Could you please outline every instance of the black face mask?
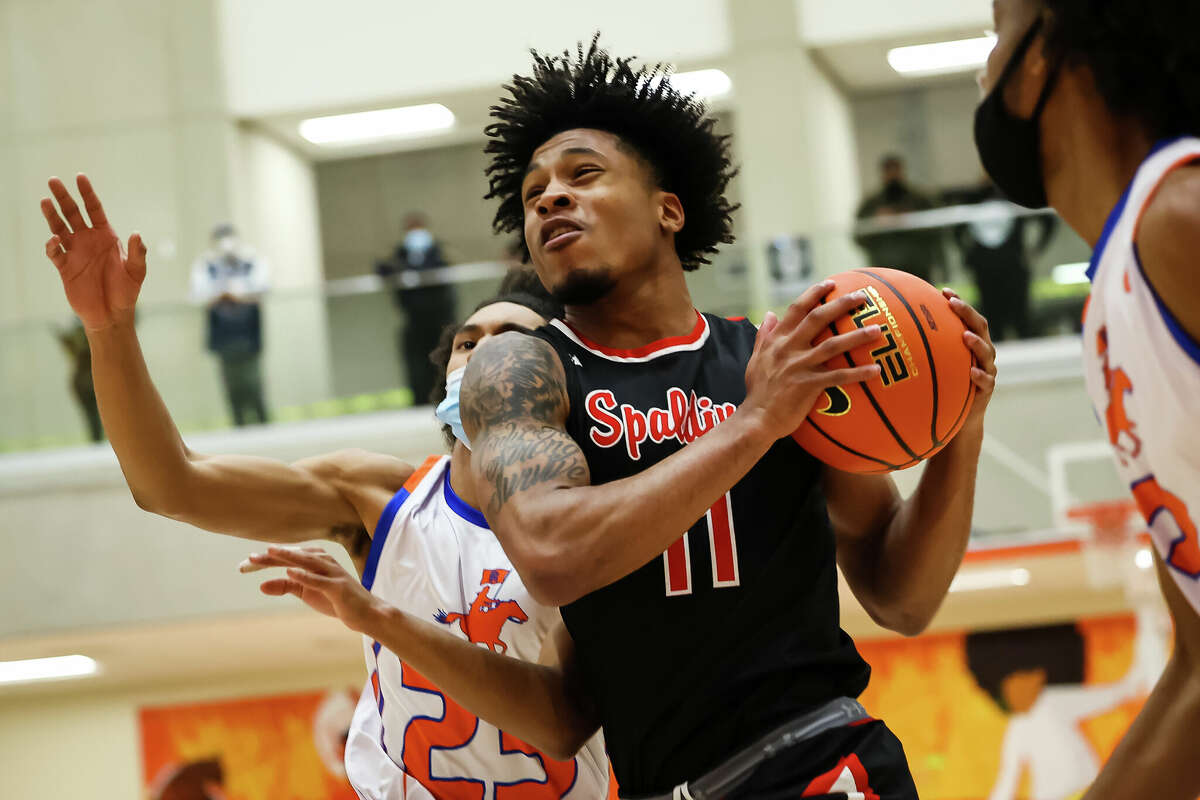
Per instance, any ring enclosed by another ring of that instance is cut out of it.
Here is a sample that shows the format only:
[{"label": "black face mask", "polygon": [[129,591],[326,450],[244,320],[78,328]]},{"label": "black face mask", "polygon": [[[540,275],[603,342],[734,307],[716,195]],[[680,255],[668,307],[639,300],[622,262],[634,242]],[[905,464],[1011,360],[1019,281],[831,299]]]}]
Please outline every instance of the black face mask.
[{"label": "black face mask", "polygon": [[1014,203],[1030,208],[1042,208],[1048,204],[1042,169],[1040,141],[1040,118],[1055,85],[1061,61],[1055,64],[1049,73],[1030,120],[1016,117],[1005,107],[1004,88],[1011,76],[1022,63],[1041,26],[1040,17],[1032,26],[1013,52],[999,79],[978,107],[975,114],[974,131],[977,150],[985,170],[1002,193]]}]

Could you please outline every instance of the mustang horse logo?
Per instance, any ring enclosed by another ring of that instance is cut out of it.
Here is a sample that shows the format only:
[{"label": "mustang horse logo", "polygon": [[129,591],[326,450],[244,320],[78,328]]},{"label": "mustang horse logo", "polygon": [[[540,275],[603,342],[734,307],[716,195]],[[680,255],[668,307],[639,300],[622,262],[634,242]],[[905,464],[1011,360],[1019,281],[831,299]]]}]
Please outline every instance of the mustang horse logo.
[{"label": "mustang horse logo", "polygon": [[500,587],[510,571],[501,569],[484,570],[480,584],[483,588],[479,591],[466,614],[440,610],[433,615],[436,622],[448,625],[458,624],[461,630],[470,642],[487,645],[493,652],[505,653],[509,646],[500,638],[504,625],[510,621],[521,624],[527,621],[528,617],[517,602],[512,600],[500,600],[488,595],[492,586]]}]

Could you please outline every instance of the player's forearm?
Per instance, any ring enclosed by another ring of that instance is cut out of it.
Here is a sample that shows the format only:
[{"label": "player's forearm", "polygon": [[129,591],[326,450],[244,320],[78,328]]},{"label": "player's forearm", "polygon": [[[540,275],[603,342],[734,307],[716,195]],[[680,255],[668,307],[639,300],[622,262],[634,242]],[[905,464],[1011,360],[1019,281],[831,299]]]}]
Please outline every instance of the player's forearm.
[{"label": "player's forearm", "polygon": [[[492,497],[487,509],[489,520],[530,590],[540,602],[561,606],[624,577],[658,556],[683,535],[719,499],[756,464],[773,443],[754,412],[740,410],[723,423],[664,460],[634,476],[599,485],[572,486],[565,481],[556,488],[517,493],[523,474],[501,473],[485,485],[483,497]],[[473,462],[486,463],[486,448],[498,443],[483,441]]]},{"label": "player's forearm", "polygon": [[104,427],[135,500],[146,509],[169,503],[181,488],[182,477],[187,465],[187,450],[148,372],[134,326],[132,313],[126,318],[103,330],[87,332],[92,354],[92,374],[99,409]]},{"label": "player's forearm", "polygon": [[1157,800],[1193,800],[1200,795],[1200,772],[1196,768],[1197,755],[1200,751],[1196,743],[1196,731],[1200,725],[1200,677],[1197,673],[1197,666],[1177,650],[1141,711],[1085,796],[1083,800],[1123,800],[1127,798],[1153,797]]},{"label": "player's forearm", "polygon": [[432,683],[466,710],[554,758],[564,760],[573,756],[600,727],[570,686],[561,668],[536,664],[493,652],[455,636],[394,607],[386,606],[376,613],[364,633],[373,638]]},{"label": "player's forearm", "polygon": [[887,627],[906,635],[916,635],[926,628],[939,608],[962,561],[969,539],[974,503],[976,475],[983,434],[980,424],[961,430],[953,441],[927,463],[918,486],[912,495],[900,505],[890,524],[881,532],[878,544],[861,548],[871,554],[874,591],[873,616]]}]

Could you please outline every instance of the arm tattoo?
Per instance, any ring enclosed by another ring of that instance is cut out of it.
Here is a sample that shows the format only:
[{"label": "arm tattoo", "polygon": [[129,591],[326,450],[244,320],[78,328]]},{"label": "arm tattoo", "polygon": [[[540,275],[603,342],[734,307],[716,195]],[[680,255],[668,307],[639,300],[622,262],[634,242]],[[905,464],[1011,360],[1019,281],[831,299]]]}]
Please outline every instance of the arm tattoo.
[{"label": "arm tattoo", "polygon": [[555,351],[545,342],[523,334],[509,332],[488,343],[472,357],[462,388],[462,412],[464,425],[474,429],[474,460],[493,491],[487,507],[495,515],[515,494],[540,485],[553,484],[583,485],[589,482],[589,472],[582,451],[563,428],[569,404],[563,369]]}]

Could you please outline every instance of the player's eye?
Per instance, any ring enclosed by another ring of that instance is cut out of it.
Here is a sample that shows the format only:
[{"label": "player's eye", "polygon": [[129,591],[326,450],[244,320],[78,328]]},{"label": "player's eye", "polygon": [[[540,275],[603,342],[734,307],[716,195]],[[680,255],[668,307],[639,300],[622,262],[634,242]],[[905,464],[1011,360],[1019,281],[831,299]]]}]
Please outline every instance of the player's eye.
[{"label": "player's eye", "polygon": [[476,342],[473,340],[464,340],[455,345],[455,350],[471,350],[476,346]]},{"label": "player's eye", "polygon": [[534,186],[527,190],[525,194],[525,202],[530,202],[539,195],[542,191],[542,187],[538,186]]},{"label": "player's eye", "polygon": [[578,178],[590,173],[601,172],[600,168],[593,165],[585,165],[576,169],[575,173],[575,177]]}]

